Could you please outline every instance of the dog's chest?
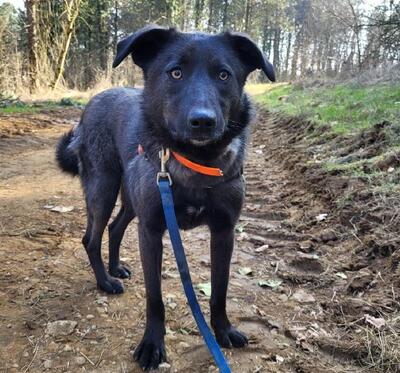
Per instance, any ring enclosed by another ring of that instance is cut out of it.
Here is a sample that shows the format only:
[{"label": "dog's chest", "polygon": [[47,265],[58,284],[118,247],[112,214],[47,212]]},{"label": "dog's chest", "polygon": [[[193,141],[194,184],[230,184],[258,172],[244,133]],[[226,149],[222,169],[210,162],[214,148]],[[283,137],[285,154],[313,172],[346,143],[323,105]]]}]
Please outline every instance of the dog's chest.
[{"label": "dog's chest", "polygon": [[176,213],[179,226],[182,229],[190,229],[205,223],[208,210],[208,207],[206,201],[206,193],[197,191],[182,191],[178,195],[177,201],[175,203],[176,209]]}]

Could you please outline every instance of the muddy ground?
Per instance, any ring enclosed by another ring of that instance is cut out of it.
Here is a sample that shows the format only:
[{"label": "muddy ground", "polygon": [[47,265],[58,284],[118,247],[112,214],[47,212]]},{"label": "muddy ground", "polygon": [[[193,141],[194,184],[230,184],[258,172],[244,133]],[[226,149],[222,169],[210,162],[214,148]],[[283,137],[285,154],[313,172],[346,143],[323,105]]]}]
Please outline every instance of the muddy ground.
[{"label": "muddy ground", "polygon": [[[235,253],[232,266],[228,305],[231,321],[249,336],[250,346],[241,350],[225,350],[233,372],[338,372],[384,371],[382,367],[371,365],[375,346],[364,338],[379,329],[382,312],[392,312],[398,298],[397,287],[385,280],[386,259],[372,261],[357,253],[363,239],[335,213],[330,191],[336,187],[320,177],[307,177],[301,166],[306,156],[289,124],[265,112],[258,119],[245,170],[247,185],[247,200],[237,229]],[[131,224],[123,241],[122,258],[133,270],[132,278],[124,281],[125,293],[120,296],[109,296],[97,290],[86,254],[80,243],[85,227],[85,210],[79,181],[61,173],[54,163],[54,147],[58,137],[77,122],[80,111],[76,109],[64,109],[31,114],[16,114],[0,117],[0,372],[140,372],[138,366],[132,361],[131,352],[140,340],[144,325],[144,288],[138,250],[136,221]],[[216,369],[198,333],[184,297],[169,242],[165,239],[165,252],[163,264],[163,290],[166,306],[168,364],[162,370],[174,372],[212,372]],[[208,248],[209,235],[205,228],[182,233],[194,283],[208,283],[210,279]],[[52,321],[69,320],[70,330],[51,330]],[[209,315],[208,297],[199,293],[199,299],[207,319]],[[107,235],[105,233],[103,253],[107,256]],[[55,207],[65,207],[64,212],[51,211]],[[399,366],[391,365],[389,371],[396,371]]]}]

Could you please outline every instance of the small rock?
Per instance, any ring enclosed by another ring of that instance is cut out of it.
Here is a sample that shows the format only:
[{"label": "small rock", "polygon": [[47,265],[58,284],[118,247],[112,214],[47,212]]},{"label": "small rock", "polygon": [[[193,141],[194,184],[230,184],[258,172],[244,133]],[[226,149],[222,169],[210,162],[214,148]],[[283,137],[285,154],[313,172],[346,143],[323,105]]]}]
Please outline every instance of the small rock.
[{"label": "small rock", "polygon": [[169,372],[171,368],[171,365],[169,363],[165,362],[161,363],[158,367],[158,370],[162,372]]},{"label": "small rock", "polygon": [[77,365],[79,366],[83,366],[86,362],[86,359],[82,356],[77,356],[75,360]]},{"label": "small rock", "polygon": [[95,301],[96,304],[101,305],[108,305],[108,300],[107,296],[98,296],[96,300]]},{"label": "small rock", "polygon": [[307,253],[313,250],[314,246],[313,242],[309,240],[305,241],[304,241],[299,244],[299,248],[302,252],[306,252]]},{"label": "small rock", "polygon": [[68,344],[66,344],[63,350],[63,351],[67,352],[72,351],[72,347]]},{"label": "small rock", "polygon": [[72,334],[72,333],[77,325],[77,321],[67,320],[59,320],[57,321],[51,322],[47,324],[46,333],[47,334],[55,337],[62,336],[66,336]]},{"label": "small rock", "polygon": [[285,302],[288,300],[288,296],[287,295],[283,293],[284,294],[280,294],[278,298],[279,298],[280,301]]},{"label": "small rock", "polygon": [[51,369],[53,365],[53,362],[50,360],[45,360],[43,364],[44,368],[47,369]]},{"label": "small rock", "polygon": [[103,307],[96,307],[96,310],[100,315],[105,314],[108,312],[107,308]]},{"label": "small rock", "polygon": [[175,302],[171,302],[167,304],[168,307],[173,310],[177,307],[177,304]]},{"label": "small rock", "polygon": [[51,341],[47,347],[47,350],[50,352],[56,352],[58,349],[58,345],[53,341]]},{"label": "small rock", "polygon": [[29,353],[30,352],[26,351],[23,353],[23,357],[29,357]]},{"label": "small rock", "polygon": [[338,237],[335,231],[331,229],[327,229],[327,230],[322,231],[319,236],[319,240],[324,243],[326,243],[330,241],[335,241],[339,238]]},{"label": "small rock", "polygon": [[182,341],[178,343],[178,351],[181,351],[186,349],[190,347],[191,346],[187,343]]},{"label": "small rock", "polygon": [[86,317],[87,320],[90,320],[95,318],[95,316],[91,314],[88,314]]},{"label": "small rock", "polygon": [[10,366],[13,368],[19,368],[19,365],[16,363],[15,363]]},{"label": "small rock", "polygon": [[291,298],[296,301],[300,303],[305,303],[303,304],[310,303],[314,303],[315,301],[315,297],[301,289],[299,289],[293,294]]}]

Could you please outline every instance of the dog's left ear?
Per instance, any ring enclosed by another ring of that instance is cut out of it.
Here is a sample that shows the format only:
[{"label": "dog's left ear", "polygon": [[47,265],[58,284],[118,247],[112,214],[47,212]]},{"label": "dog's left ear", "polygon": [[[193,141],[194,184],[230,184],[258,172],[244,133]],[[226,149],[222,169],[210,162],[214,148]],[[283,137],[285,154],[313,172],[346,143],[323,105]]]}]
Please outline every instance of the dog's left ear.
[{"label": "dog's left ear", "polygon": [[117,53],[113,63],[114,68],[118,66],[130,53],[135,64],[144,69],[151,60],[155,58],[158,53],[177,32],[172,28],[167,29],[156,25],[149,25],[139,30],[117,43]]},{"label": "dog's left ear", "polygon": [[246,34],[234,32],[227,32],[223,34],[228,41],[231,45],[233,49],[238,55],[243,64],[247,70],[248,74],[256,69],[260,69],[263,71],[270,81],[275,82],[275,74],[273,66],[266,58],[262,51],[258,47]]}]

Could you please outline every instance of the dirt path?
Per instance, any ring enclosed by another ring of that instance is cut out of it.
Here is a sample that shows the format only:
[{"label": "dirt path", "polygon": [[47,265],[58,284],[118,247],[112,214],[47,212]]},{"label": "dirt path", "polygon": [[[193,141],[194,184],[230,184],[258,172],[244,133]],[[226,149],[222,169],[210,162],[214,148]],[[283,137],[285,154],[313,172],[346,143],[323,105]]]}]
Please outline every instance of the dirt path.
[{"label": "dirt path", "polygon": [[[79,181],[61,174],[54,164],[54,145],[59,135],[73,124],[79,113],[74,109],[41,114],[0,117],[0,320],[0,372],[140,372],[139,368],[132,362],[130,352],[141,338],[144,325],[144,288],[137,246],[136,222],[131,224],[124,239],[122,258],[133,270],[132,278],[124,282],[126,291],[122,296],[107,296],[97,290],[85,253],[80,243],[85,225],[85,212]],[[335,225],[324,214],[330,213],[327,206],[302,186],[276,155],[280,146],[275,137],[276,128],[271,117],[261,119],[250,150],[246,168],[247,200],[238,228],[229,293],[229,311],[232,321],[250,337],[250,345],[244,350],[226,350],[233,372],[358,372],[350,351],[336,351],[328,341],[339,340],[343,332],[332,316],[340,306],[336,298],[336,288],[342,288],[347,281],[336,274],[341,272],[339,257],[350,249],[345,244],[336,243]],[[166,303],[167,333],[166,340],[169,363],[162,369],[173,372],[215,372],[210,357],[199,336],[184,298],[169,243],[166,239],[163,267],[163,291]],[[209,282],[208,232],[204,228],[182,233],[195,284]],[[71,330],[48,330],[48,324],[58,320],[70,320]],[[44,206],[73,206],[73,211],[61,213],[54,212]],[[201,304],[207,318],[209,313],[207,296],[200,295]],[[106,234],[102,243],[107,246]]]}]

